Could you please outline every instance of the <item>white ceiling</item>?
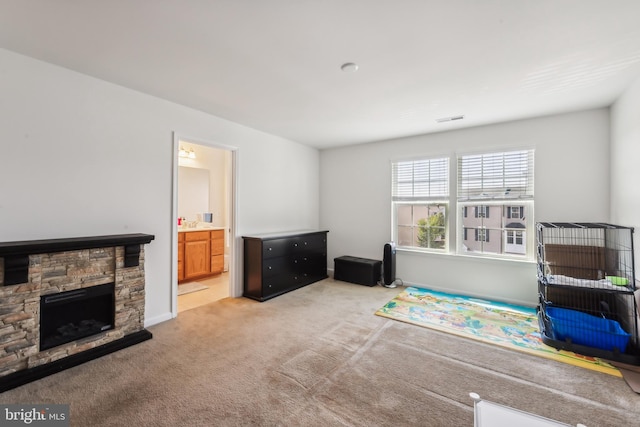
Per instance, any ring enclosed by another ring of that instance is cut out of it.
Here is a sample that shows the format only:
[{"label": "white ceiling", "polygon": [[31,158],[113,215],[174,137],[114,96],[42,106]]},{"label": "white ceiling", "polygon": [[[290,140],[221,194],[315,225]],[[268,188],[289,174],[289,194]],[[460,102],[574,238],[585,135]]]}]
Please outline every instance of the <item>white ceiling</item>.
[{"label": "white ceiling", "polygon": [[[0,45],[4,48],[219,116],[235,122],[319,148],[359,143],[611,105],[627,86],[640,75],[640,0],[109,0],[0,0]],[[346,62],[356,62],[360,69],[354,73],[341,72],[340,66]],[[464,120],[437,124],[435,119],[464,114]]]}]

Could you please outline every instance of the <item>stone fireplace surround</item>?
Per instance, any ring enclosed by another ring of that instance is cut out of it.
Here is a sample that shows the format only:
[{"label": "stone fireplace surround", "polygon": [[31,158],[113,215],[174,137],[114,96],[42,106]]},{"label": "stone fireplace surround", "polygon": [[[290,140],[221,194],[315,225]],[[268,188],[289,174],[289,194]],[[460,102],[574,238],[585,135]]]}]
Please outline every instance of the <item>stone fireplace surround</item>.
[{"label": "stone fireplace surround", "polygon": [[[0,243],[0,393],[10,389],[146,340],[153,336],[144,328],[145,285],[144,262],[144,244],[150,243],[155,236],[144,234],[117,235]],[[39,344],[41,296],[100,285],[114,282],[115,290],[115,324],[113,329],[42,351]]]}]

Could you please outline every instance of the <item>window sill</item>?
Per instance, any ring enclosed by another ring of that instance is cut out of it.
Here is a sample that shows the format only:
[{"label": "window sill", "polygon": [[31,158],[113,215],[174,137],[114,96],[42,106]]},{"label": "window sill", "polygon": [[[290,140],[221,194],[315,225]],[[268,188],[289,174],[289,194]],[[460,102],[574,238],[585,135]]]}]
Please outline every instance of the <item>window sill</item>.
[{"label": "window sill", "polygon": [[403,247],[396,247],[396,253],[404,253],[417,256],[453,257],[468,260],[477,260],[481,262],[503,262],[527,264],[536,264],[536,260],[527,258],[499,257],[488,255],[473,255],[461,253],[442,252],[414,249]]}]

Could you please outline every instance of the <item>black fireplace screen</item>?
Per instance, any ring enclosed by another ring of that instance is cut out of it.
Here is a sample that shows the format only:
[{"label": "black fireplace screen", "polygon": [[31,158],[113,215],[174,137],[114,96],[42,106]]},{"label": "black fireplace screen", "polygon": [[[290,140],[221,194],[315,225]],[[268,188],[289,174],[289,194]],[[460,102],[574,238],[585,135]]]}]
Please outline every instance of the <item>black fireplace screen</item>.
[{"label": "black fireplace screen", "polygon": [[108,330],[113,329],[115,313],[114,283],[102,285],[54,294],[42,296],[40,306],[40,351],[45,350],[66,343],[70,342]]}]

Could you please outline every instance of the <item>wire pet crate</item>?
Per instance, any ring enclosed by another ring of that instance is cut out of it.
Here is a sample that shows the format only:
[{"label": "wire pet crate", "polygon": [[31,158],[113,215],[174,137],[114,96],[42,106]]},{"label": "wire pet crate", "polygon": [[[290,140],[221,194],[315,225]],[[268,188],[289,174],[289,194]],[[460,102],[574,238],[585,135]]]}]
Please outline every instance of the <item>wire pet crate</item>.
[{"label": "wire pet crate", "polygon": [[640,352],[638,346],[638,321],[633,246],[633,228],[601,223],[545,223],[537,223],[537,243],[539,302],[538,311],[542,338],[545,343],[559,349],[569,350],[585,355],[640,365]]}]

